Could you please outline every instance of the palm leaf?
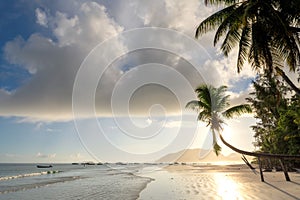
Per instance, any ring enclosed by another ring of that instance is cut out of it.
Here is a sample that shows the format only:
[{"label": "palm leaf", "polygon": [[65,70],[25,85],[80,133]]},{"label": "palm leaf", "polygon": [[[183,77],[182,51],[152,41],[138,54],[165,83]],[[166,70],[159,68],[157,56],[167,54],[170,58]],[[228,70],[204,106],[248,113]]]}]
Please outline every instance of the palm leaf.
[{"label": "palm leaf", "polygon": [[215,29],[217,27],[228,17],[229,14],[233,12],[236,6],[234,5],[232,5],[217,12],[206,19],[200,23],[196,30],[196,32],[195,37],[197,38],[201,35]]},{"label": "palm leaf", "polygon": [[233,11],[230,13],[228,15],[219,26],[216,32],[214,39],[214,45],[216,45],[216,44],[219,40],[228,30],[233,30],[231,29],[236,28],[243,24],[243,19],[242,21],[243,15],[241,14],[245,12],[245,10],[247,2],[243,2],[239,7],[235,7]]},{"label": "palm leaf", "polygon": [[202,107],[205,107],[206,107],[206,108],[211,110],[211,91],[210,91],[211,89],[205,85],[201,85],[197,88],[196,88],[195,92],[197,93],[197,96],[199,100],[200,101],[204,104],[207,105]]},{"label": "palm leaf", "polygon": [[199,110],[199,101],[195,100],[188,102],[186,106],[184,107],[197,111]]},{"label": "palm leaf", "polygon": [[215,142],[213,146],[215,154],[218,156],[219,156],[222,149],[221,146],[219,146],[217,142],[216,143]]},{"label": "palm leaf", "polygon": [[211,112],[210,112],[206,110],[201,110],[203,111],[199,112],[197,119],[198,121],[202,121],[207,123],[207,126],[211,124],[210,117],[211,119]]},{"label": "palm leaf", "polygon": [[244,28],[242,32],[239,44],[239,48],[237,64],[237,70],[239,74],[243,66],[245,61],[246,61],[249,54],[249,52],[251,44],[250,38],[251,36],[251,30],[250,25],[246,19]]},{"label": "palm leaf", "polygon": [[239,25],[237,23],[235,26],[231,27],[231,28],[228,32],[221,46],[221,49],[225,56],[228,56],[229,52],[239,43],[241,37],[241,33],[242,31]]},{"label": "palm leaf", "polygon": [[241,105],[235,106],[228,109],[222,113],[223,116],[227,118],[232,118],[234,116],[239,116],[244,113],[251,113],[252,111],[251,106],[247,104],[243,104]]}]

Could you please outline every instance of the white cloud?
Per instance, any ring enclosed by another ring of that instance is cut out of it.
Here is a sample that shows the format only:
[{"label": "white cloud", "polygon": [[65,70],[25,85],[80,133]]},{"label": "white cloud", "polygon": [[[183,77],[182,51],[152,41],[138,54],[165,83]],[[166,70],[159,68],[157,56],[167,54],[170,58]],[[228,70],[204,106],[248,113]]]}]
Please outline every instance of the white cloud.
[{"label": "white cloud", "polygon": [[38,158],[55,158],[56,157],[56,153],[50,154],[43,154],[39,152],[36,154],[37,159]]},{"label": "white cloud", "polygon": [[[72,1],[70,6],[73,10],[69,13],[61,10],[56,10],[47,13],[39,8],[35,10],[38,23],[43,26],[47,26],[54,38],[49,38],[37,33],[32,34],[28,39],[18,37],[6,43],[4,50],[6,58],[10,63],[22,66],[32,74],[32,79],[12,93],[0,92],[1,116],[13,116],[26,117],[25,121],[39,121],[68,120],[72,119],[72,93],[75,77],[80,65],[89,52],[98,44],[115,35],[120,33],[127,28],[119,25],[118,20],[130,27],[130,20],[134,24],[140,26],[156,26],[174,29],[193,37],[195,29],[199,22],[218,8],[205,7],[202,2],[197,0],[187,1],[132,1],[125,6],[120,6],[114,11],[116,15],[120,12],[125,21],[120,20],[120,16],[109,16],[110,10],[103,5],[95,2]],[[171,55],[160,51],[154,52],[135,52],[116,63],[112,64],[100,81],[95,95],[97,114],[102,116],[111,115],[111,96],[114,89],[123,85],[132,86],[138,81],[147,79],[152,75],[139,68],[126,73],[133,66],[149,63],[160,63],[172,67],[187,80],[193,89],[203,81],[199,77],[187,62],[175,55]],[[204,77],[208,83],[223,84],[233,84],[231,80],[243,77],[250,77],[250,72],[243,70],[241,75],[234,73],[235,67],[235,57],[226,58],[218,58],[218,60],[211,60],[208,55],[203,55],[192,49],[186,49],[190,45],[182,44],[181,40],[175,37],[166,38],[162,35],[152,35],[142,34],[135,37],[130,41],[118,41],[113,45],[107,48],[107,57],[126,51],[128,47],[140,44],[144,39],[153,40],[153,44],[159,44],[163,47],[171,46],[181,52],[188,59],[192,58],[198,60],[197,68],[201,70]],[[178,80],[178,76],[173,76],[162,69],[151,73],[157,79],[171,82],[177,89],[175,93],[168,88],[148,87],[139,90],[141,95],[129,100],[136,103],[131,105],[136,108],[148,113],[150,107],[155,104],[163,105],[165,114],[177,114],[187,101],[193,98],[184,84]],[[213,55],[215,51],[211,44],[211,33],[198,40],[190,40],[196,42],[205,47],[205,51]],[[184,96],[181,108],[176,100],[179,96]],[[124,103],[122,96],[114,103]],[[84,90],[89,86],[82,84],[80,89]],[[122,68],[131,65],[127,71]],[[129,91],[124,90],[122,94],[126,95]],[[91,76],[86,76],[87,83]],[[104,69],[100,62],[99,68]],[[49,13],[54,13],[52,17]]]},{"label": "white cloud", "polygon": [[188,1],[174,0],[167,0],[163,1],[159,0],[151,1],[147,1],[134,1],[134,10],[139,17],[144,21],[144,25],[151,26],[164,27],[174,29],[179,31],[184,32],[192,36],[194,35],[194,32],[197,26],[200,22],[202,20],[215,10],[217,9],[213,7],[205,7],[203,1],[193,0]]},{"label": "white cloud", "polygon": [[62,132],[60,131],[62,130],[58,129],[47,128],[46,131],[49,132]]},{"label": "white cloud", "polygon": [[168,120],[164,125],[165,128],[175,128],[184,127],[182,126],[187,127],[195,127],[196,123],[195,125],[195,121],[189,121],[173,120]]},{"label": "white cloud", "polygon": [[4,157],[13,158],[19,158],[22,156],[18,154],[5,153],[7,154],[4,154]]},{"label": "white cloud", "polygon": [[64,13],[57,12],[55,20],[56,24],[56,28],[53,31],[53,32],[58,39],[60,45],[65,46],[73,44],[76,42],[76,38],[81,32],[82,31],[79,24],[78,16],[75,16],[71,18],[67,18],[67,15]]},{"label": "white cloud", "polygon": [[[32,74],[32,78],[21,87],[16,89],[15,93],[0,92],[0,97],[1,111],[1,116],[13,116],[28,117],[28,121],[36,121],[43,120],[47,121],[58,120],[68,120],[72,118],[72,111],[71,109],[73,85],[76,73],[80,65],[83,60],[94,46],[120,32],[123,29],[109,17],[105,11],[104,7],[96,3],[89,3],[78,4],[74,2],[77,7],[77,14],[70,17],[65,13],[58,12],[53,16],[48,18],[49,31],[52,31],[55,37],[54,39],[48,38],[36,33],[33,34],[26,40],[21,37],[18,37],[11,41],[7,42],[4,48],[5,56],[8,62],[24,67],[27,70]],[[118,51],[122,51],[125,48],[121,42],[109,53],[113,54]],[[101,24],[94,24],[97,20]]]},{"label": "white cloud", "polygon": [[48,21],[46,13],[39,8],[36,8],[35,12],[36,16],[36,23],[37,23],[42,26],[47,27],[48,27]]},{"label": "white cloud", "polygon": [[93,47],[104,40],[116,35],[122,31],[124,28],[117,24],[113,19],[109,17],[104,6],[99,4],[95,2],[87,2],[81,4],[78,8],[76,15],[70,17],[65,13],[57,12],[53,20],[53,32],[59,42],[59,45],[63,46],[67,46],[73,44],[81,48],[89,48]]},{"label": "white cloud", "polygon": [[84,157],[79,153],[74,153],[76,154],[71,154],[70,157],[72,159],[79,160],[77,159],[81,159]]}]

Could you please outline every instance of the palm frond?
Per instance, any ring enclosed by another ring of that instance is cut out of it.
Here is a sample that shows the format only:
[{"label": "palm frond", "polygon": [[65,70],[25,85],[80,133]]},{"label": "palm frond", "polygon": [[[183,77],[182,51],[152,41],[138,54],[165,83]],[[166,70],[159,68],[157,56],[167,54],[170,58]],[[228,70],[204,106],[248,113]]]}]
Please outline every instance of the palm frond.
[{"label": "palm frond", "polygon": [[186,106],[185,107],[193,110],[198,111],[199,107],[199,103],[198,102],[200,101],[194,100],[189,102],[188,102]]},{"label": "palm frond", "polygon": [[239,44],[239,49],[237,63],[237,70],[239,74],[243,66],[245,61],[246,61],[249,54],[249,52],[251,44],[250,38],[251,36],[251,30],[250,25],[246,19],[244,28],[242,32]]},{"label": "palm frond", "polygon": [[241,36],[242,29],[237,25],[233,27],[231,27],[231,28],[228,32],[221,46],[221,49],[224,55],[227,56],[235,46],[239,43]]},{"label": "palm frond", "polygon": [[243,104],[241,105],[235,106],[228,109],[222,113],[223,116],[227,118],[231,118],[235,116],[240,116],[242,114],[247,113],[251,113],[252,111],[251,106],[247,104]]},{"label": "palm frond", "polygon": [[214,39],[214,45],[216,45],[216,44],[223,35],[229,31],[227,30],[231,30],[234,28],[240,28],[243,24],[243,18],[244,18],[242,13],[244,13],[246,8],[247,2],[243,2],[242,4],[237,7],[235,7],[233,11],[230,13],[228,15],[219,26],[217,29]]},{"label": "palm frond", "polygon": [[202,121],[208,123],[207,125],[210,125],[211,123],[210,116],[211,118],[211,112],[210,112],[206,110],[201,110],[203,111],[199,112],[197,119],[198,121]]},{"label": "palm frond", "polygon": [[187,108],[197,111],[204,109],[206,109],[210,110],[209,104],[208,106],[206,103],[205,103],[201,101],[195,100],[188,102],[186,106],[186,108]]},{"label": "palm frond", "polygon": [[249,56],[249,63],[251,63],[253,69],[257,70],[258,71],[261,67],[265,68],[267,65],[267,61],[265,55],[265,51],[268,47],[268,39],[266,31],[263,26],[264,25],[259,22],[256,22],[252,24],[252,45],[250,49]]},{"label": "palm frond", "polygon": [[226,92],[228,87],[224,85],[223,85],[218,88],[217,89],[218,93],[221,95],[222,95]]},{"label": "palm frond", "polygon": [[271,41],[271,45],[275,48],[273,48],[276,56],[277,54],[280,59],[286,61],[290,68],[290,70],[295,71],[295,69],[297,65],[300,61],[300,50],[297,44],[299,40],[299,38],[298,34],[293,33],[290,28],[290,24],[287,20],[289,19],[282,17],[283,13],[275,9],[270,5],[266,3],[266,7],[268,7],[268,12],[264,13],[265,17],[267,17],[269,26],[271,27],[273,35],[273,37]]},{"label": "palm frond", "polygon": [[228,7],[227,7],[217,12],[210,16],[200,23],[196,30],[196,32],[195,37],[197,38],[201,35],[215,29],[217,27],[225,20],[228,15],[234,11],[235,7],[235,5],[233,5]]},{"label": "palm frond", "polygon": [[215,154],[218,156],[219,156],[222,149],[221,146],[219,146],[217,142],[216,143],[215,142],[213,146]]},{"label": "palm frond", "polygon": [[225,108],[229,106],[229,101],[230,95],[225,95],[227,96],[220,97],[220,99],[217,105],[217,111],[220,112],[225,109]]},{"label": "palm frond", "polygon": [[196,88],[195,92],[197,93],[197,96],[199,100],[200,101],[207,106],[206,107],[206,108],[211,110],[211,96],[210,92],[211,88],[206,85],[200,85],[200,86]]}]

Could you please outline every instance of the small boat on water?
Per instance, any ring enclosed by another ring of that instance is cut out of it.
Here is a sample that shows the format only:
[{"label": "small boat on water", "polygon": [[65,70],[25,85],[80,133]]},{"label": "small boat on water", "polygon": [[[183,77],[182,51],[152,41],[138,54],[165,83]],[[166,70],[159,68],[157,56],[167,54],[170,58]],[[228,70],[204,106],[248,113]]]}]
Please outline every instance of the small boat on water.
[{"label": "small boat on water", "polygon": [[37,168],[52,168],[54,166],[50,165],[37,165]]},{"label": "small boat on water", "polygon": [[72,163],[72,165],[79,165],[79,163]]}]

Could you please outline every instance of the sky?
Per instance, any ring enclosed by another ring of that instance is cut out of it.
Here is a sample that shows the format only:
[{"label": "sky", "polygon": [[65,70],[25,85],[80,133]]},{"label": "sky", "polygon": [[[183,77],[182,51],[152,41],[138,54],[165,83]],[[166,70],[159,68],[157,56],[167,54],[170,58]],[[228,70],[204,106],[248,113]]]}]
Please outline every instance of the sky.
[{"label": "sky", "polygon": [[[58,1],[47,0],[39,1],[10,0],[0,2],[0,45],[1,49],[0,68],[0,162],[34,162],[38,163],[95,161],[108,162],[124,161],[129,162],[148,162],[156,160],[166,154],[189,148],[200,148],[211,149],[211,135],[206,124],[196,121],[197,114],[185,108],[186,103],[195,99],[194,88],[203,83],[210,84],[216,87],[223,85],[228,85],[228,93],[231,97],[231,105],[246,103],[245,99],[252,90],[251,84],[256,74],[246,65],[239,75],[236,69],[236,48],[228,57],[224,57],[217,46],[213,47],[213,32],[204,35],[198,39],[194,38],[195,29],[201,21],[221,7],[204,6],[203,1],[158,0],[150,1],[143,0],[87,1],[72,0]],[[224,130],[224,137],[232,144],[242,149],[253,150],[253,133],[250,126],[255,124],[253,116],[249,114],[227,121]],[[233,152],[223,146],[223,153],[227,155]]]}]

